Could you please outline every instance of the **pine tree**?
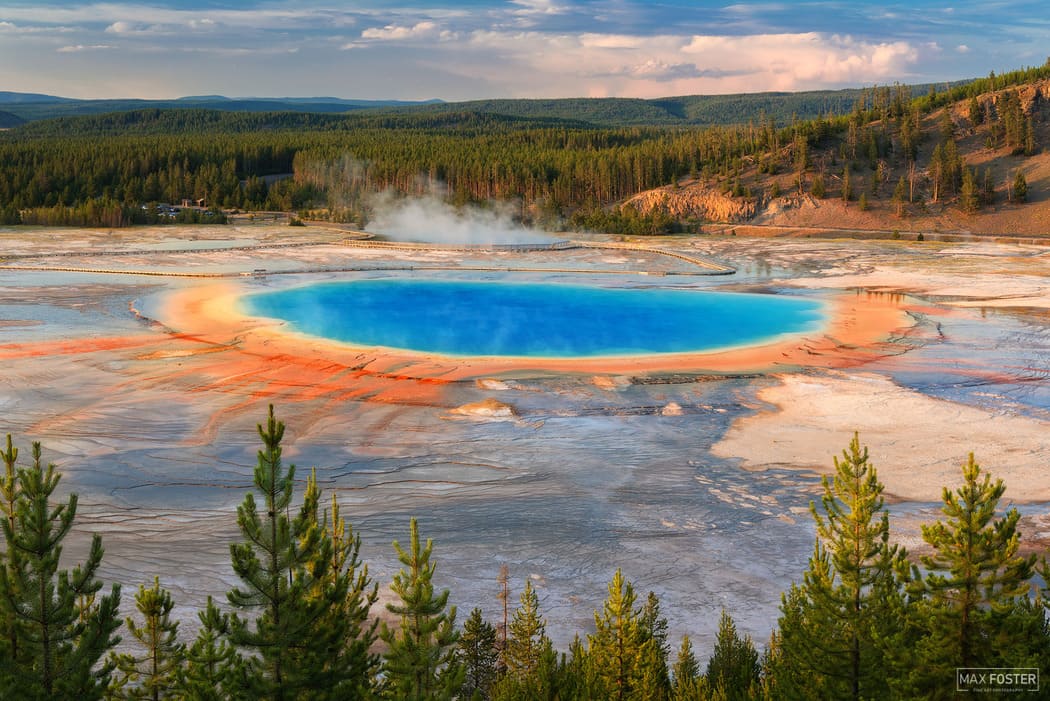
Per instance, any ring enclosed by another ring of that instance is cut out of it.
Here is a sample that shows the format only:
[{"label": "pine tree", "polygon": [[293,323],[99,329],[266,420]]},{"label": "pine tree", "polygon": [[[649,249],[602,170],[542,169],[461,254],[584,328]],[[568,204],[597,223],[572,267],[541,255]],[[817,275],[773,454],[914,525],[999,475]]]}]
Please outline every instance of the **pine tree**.
[{"label": "pine tree", "polygon": [[125,624],[132,636],[145,649],[142,657],[126,653],[114,656],[114,662],[120,677],[118,696],[129,699],[151,699],[155,701],[176,696],[176,679],[184,658],[185,646],[177,641],[178,621],[171,621],[170,614],[175,604],[169,592],[159,586],[159,578],[155,578],[154,585],[150,590],[141,585],[135,598],[137,609],[143,618],[143,625],[138,625],[132,617],[126,618]]},{"label": "pine tree", "polygon": [[970,122],[974,126],[978,126],[984,122],[984,110],[979,103],[975,95],[970,100],[968,107],[968,114]]},{"label": "pine tree", "polygon": [[1022,132],[1022,141],[1023,155],[1030,156],[1034,155],[1037,151],[1034,132],[1033,117],[1027,116],[1024,120]]},{"label": "pine tree", "polygon": [[771,634],[768,643],[760,661],[759,686],[754,697],[762,701],[774,701],[786,696],[781,693],[778,685],[779,675],[782,670],[782,655],[780,637],[775,629]]},{"label": "pine tree", "polygon": [[655,593],[650,591],[642,608],[640,620],[644,641],[652,641],[651,649],[652,655],[650,659],[645,662],[646,674],[652,677],[651,685],[661,697],[665,697],[670,691],[671,685],[668,667],[670,648],[668,641],[668,621],[661,613],[659,599]]},{"label": "pine tree", "polygon": [[963,168],[963,175],[962,184],[960,192],[960,207],[966,214],[973,214],[979,211],[981,203],[975,176],[973,172],[970,168]]},{"label": "pine tree", "polygon": [[[327,651],[327,665],[343,677],[343,685],[338,691],[351,697],[368,697],[380,664],[380,657],[371,651],[378,638],[378,617],[369,622],[370,611],[378,598],[378,584],[373,582],[368,573],[368,567],[360,559],[361,538],[341,516],[335,495],[333,494],[330,509],[325,513],[322,528],[323,537],[331,544],[327,575],[319,585],[316,595],[323,596],[325,587],[332,592],[346,591],[345,597],[326,612],[326,617],[333,620],[318,622],[323,627],[341,629],[338,653]],[[312,474],[308,484],[308,492],[316,489],[316,475]]]},{"label": "pine tree", "polygon": [[[7,597],[0,597],[0,697],[8,696],[3,685],[9,680],[7,665],[16,665],[21,663],[21,650],[19,644],[19,623],[13,611],[7,610]],[[16,463],[19,450],[12,445],[12,438],[9,433],[6,438],[6,451],[0,452],[0,456],[5,466],[5,475],[0,482],[0,510],[7,523],[7,528],[14,532],[16,527],[16,506],[18,501],[19,491]],[[21,565],[15,552],[9,555],[6,547],[0,554],[0,568],[8,572],[7,579],[13,583],[18,579],[14,570]],[[13,599],[18,600],[21,596],[13,592]]]},{"label": "pine tree", "polygon": [[385,694],[388,698],[411,701],[454,698],[463,684],[463,670],[456,659],[455,648],[459,635],[455,628],[455,607],[446,608],[450,590],[435,595],[432,579],[436,567],[430,560],[434,542],[428,539],[422,548],[415,518],[410,520],[410,546],[405,551],[396,540],[393,545],[403,566],[390,586],[398,598],[398,602],[387,604],[387,609],[401,618],[397,628],[389,628],[384,622],[380,636],[389,648],[384,657]]},{"label": "pine tree", "polygon": [[753,687],[757,687],[759,675],[759,657],[749,636],[741,638],[730,615],[723,609],[721,614],[718,634],[713,654],[708,664],[706,676],[708,686],[722,694],[727,701],[746,701],[750,696]]},{"label": "pine tree", "polygon": [[822,172],[814,177],[810,188],[810,192],[812,196],[819,199],[823,199],[826,194],[826,188]]},{"label": "pine tree", "polygon": [[646,648],[653,648],[654,642],[647,639],[640,620],[640,610],[635,608],[636,596],[630,582],[624,579],[622,572],[618,569],[608,587],[608,596],[604,603],[602,613],[595,612],[595,633],[589,637],[588,658],[601,685],[603,697],[620,701],[633,697],[642,684],[644,672],[643,662],[646,658]]},{"label": "pine tree", "polygon": [[1019,554],[1018,510],[1012,508],[1001,518],[995,519],[999,501],[1005,490],[1002,480],[992,481],[970,455],[963,469],[963,485],[956,490],[944,489],[942,511],[947,520],[922,526],[923,539],[934,552],[920,557],[925,574],[915,567],[912,593],[922,597],[921,605],[914,607],[913,623],[923,631],[912,662],[911,691],[921,693],[951,681],[956,667],[1023,666],[1031,651],[1010,642],[1009,628],[1024,622],[1036,555],[1024,556]]},{"label": "pine tree", "polygon": [[1023,172],[1019,170],[1015,174],[1011,188],[1012,198],[1015,201],[1023,203],[1027,201],[1028,191],[1028,187],[1026,179]]},{"label": "pine tree", "polygon": [[[0,569],[0,591],[5,617],[12,617],[4,632],[17,631],[17,655],[0,661],[0,691],[23,700],[73,698],[84,701],[101,698],[110,681],[112,665],[102,661],[107,652],[120,641],[114,634],[120,623],[118,612],[121,587],[114,583],[109,594],[96,598],[103,584],[95,578],[103,556],[101,536],[94,534],[86,561],[70,570],[59,570],[63,542],[74,524],[78,497],[73,493],[65,503],[53,505],[50,501],[61,479],[52,463],[43,469],[39,443],[33,444],[33,466],[18,469],[12,512],[2,522],[7,555],[5,566]],[[9,443],[3,461],[13,463],[17,455]]]},{"label": "pine tree", "polygon": [[807,673],[820,675],[825,688],[815,690],[831,697],[859,699],[886,695],[886,661],[890,645],[888,640],[903,623],[894,616],[902,607],[898,573],[904,570],[905,552],[889,542],[889,523],[882,496],[883,487],[869,461],[867,448],[862,448],[856,434],[840,459],[834,458],[835,472],[833,480],[824,477],[820,511],[810,504],[818,535],[810,563],[801,587],[793,586],[790,596],[785,596],[780,624],[783,665],[793,668],[790,674],[803,679]]},{"label": "pine tree", "polygon": [[605,698],[603,681],[600,677],[594,661],[578,633],[570,645],[568,659],[563,666],[562,672],[559,676],[559,698],[570,699],[592,699]]},{"label": "pine tree", "polygon": [[[246,587],[229,590],[227,598],[236,611],[231,616],[229,636],[232,644],[256,653],[246,659],[246,691],[257,698],[280,700],[293,698],[306,691],[324,690],[332,698],[346,698],[347,690],[361,684],[360,671],[347,660],[351,623],[344,614],[350,583],[344,573],[333,573],[333,544],[318,517],[319,492],[315,477],[310,477],[297,518],[291,520],[287,514],[293,497],[295,465],[283,468],[281,459],[284,424],[276,419],[271,404],[266,427],[257,426],[263,445],[254,474],[255,487],[263,495],[264,511],[260,513],[250,492],[238,509],[238,525],[246,541],[230,546],[233,569]],[[237,611],[257,613],[254,619],[238,615]]]},{"label": "pine tree", "polygon": [[486,700],[497,675],[498,656],[496,628],[483,619],[481,608],[474,608],[465,623],[458,644],[460,664],[465,669],[465,682],[461,692],[461,697],[467,699],[478,698]]},{"label": "pine tree", "polygon": [[995,190],[993,177],[990,168],[985,168],[983,175],[983,186],[981,196],[982,204],[991,205],[995,203]]},{"label": "pine tree", "polygon": [[676,701],[685,701],[698,698],[701,681],[701,675],[699,663],[696,659],[689,636],[685,635],[682,640],[672,672],[672,689],[670,698]]},{"label": "pine tree", "polygon": [[201,624],[196,640],[186,652],[186,662],[179,673],[178,685],[181,695],[188,701],[234,701],[244,698],[243,685],[239,683],[244,663],[233,645],[228,642],[229,616],[221,612],[209,596],[205,609],[197,614]]},{"label": "pine tree", "polygon": [[903,217],[905,210],[904,203],[907,196],[907,184],[904,176],[901,176],[896,186],[892,197],[892,201],[895,209],[896,216],[899,218]]},{"label": "pine tree", "polygon": [[535,675],[539,668],[542,652],[548,640],[545,630],[546,625],[539,611],[539,602],[538,597],[530,581],[526,580],[525,587],[520,598],[521,605],[517,608],[510,623],[505,660],[508,674],[523,680]]}]

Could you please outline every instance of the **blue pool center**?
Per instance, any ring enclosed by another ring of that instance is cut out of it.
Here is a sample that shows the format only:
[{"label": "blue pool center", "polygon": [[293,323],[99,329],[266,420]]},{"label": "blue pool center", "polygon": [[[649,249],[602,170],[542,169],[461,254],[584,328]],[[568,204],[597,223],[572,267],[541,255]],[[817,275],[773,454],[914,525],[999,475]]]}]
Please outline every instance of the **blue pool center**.
[{"label": "blue pool center", "polygon": [[727,293],[690,288],[622,288],[544,283],[450,281],[405,279],[376,279],[347,282],[323,283],[250,295],[244,299],[244,311],[251,315],[284,320],[294,331],[360,346],[374,346],[459,356],[590,357],[699,352],[766,342],[783,335],[817,331],[826,319],[821,301],[768,294]]}]

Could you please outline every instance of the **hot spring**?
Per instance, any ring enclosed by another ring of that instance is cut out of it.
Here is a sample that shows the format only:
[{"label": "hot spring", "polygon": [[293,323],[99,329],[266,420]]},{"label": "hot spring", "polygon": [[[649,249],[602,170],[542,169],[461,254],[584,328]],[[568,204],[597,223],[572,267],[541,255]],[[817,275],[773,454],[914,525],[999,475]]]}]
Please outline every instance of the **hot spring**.
[{"label": "hot spring", "polygon": [[701,352],[767,342],[783,335],[814,332],[826,321],[821,301],[764,294],[730,293],[678,288],[617,289],[567,284],[378,279],[313,285],[251,295],[243,301],[247,314],[286,321],[292,330],[345,343],[459,356],[496,356],[548,358],[619,356]]}]

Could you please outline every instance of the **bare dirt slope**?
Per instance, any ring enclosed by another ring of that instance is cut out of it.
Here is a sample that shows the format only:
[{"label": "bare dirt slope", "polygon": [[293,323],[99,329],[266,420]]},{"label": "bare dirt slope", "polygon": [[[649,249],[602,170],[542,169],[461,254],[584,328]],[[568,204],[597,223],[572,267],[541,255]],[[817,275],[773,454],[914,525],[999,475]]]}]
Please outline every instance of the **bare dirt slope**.
[{"label": "bare dirt slope", "polygon": [[[803,187],[799,192],[798,173],[792,169],[790,152],[765,155],[783,164],[776,175],[760,172],[757,158],[747,160],[732,182],[748,192],[748,196],[731,197],[731,180],[724,176],[684,180],[675,185],[639,193],[625,202],[645,214],[659,207],[678,220],[691,223],[746,223],[757,228],[737,231],[782,233],[781,227],[818,230],[850,230],[891,233],[899,232],[1050,237],[1050,80],[1014,88],[1025,115],[1032,119],[1036,147],[1034,155],[1014,155],[1007,146],[989,147],[994,114],[1006,91],[984,94],[977,101],[991,117],[982,124],[971,123],[967,99],[934,111],[921,118],[922,134],[913,174],[900,152],[892,124],[885,127],[894,148],[876,163],[858,155],[851,170],[853,198],[844,200],[841,174],[845,163],[842,138],[826,140],[812,150],[811,164],[802,175]],[[957,190],[934,196],[931,169],[934,148],[940,142],[946,110],[954,126],[954,141],[964,166],[975,170],[982,185],[986,176],[994,186],[994,197],[975,213],[967,214],[960,206]],[[912,182],[912,199],[900,213],[892,198],[895,187],[902,176]],[[1010,187],[1017,172],[1023,173],[1028,185],[1027,202],[1012,201]],[[827,188],[823,198],[812,195],[813,182],[820,176]],[[882,124],[876,123],[870,128],[882,131]]]}]

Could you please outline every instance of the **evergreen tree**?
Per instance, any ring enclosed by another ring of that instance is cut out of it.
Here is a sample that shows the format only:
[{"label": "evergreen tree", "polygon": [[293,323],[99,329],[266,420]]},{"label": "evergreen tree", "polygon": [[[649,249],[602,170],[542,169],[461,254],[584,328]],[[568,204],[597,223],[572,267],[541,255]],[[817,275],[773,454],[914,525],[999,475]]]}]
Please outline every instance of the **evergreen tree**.
[{"label": "evergreen tree", "polygon": [[984,122],[984,110],[979,103],[975,95],[970,100],[968,107],[968,116],[970,121],[973,126],[978,126]]},{"label": "evergreen tree", "polygon": [[856,434],[840,459],[834,458],[835,472],[833,480],[824,477],[820,511],[811,503],[818,536],[813,555],[801,587],[792,587],[791,595],[785,597],[780,625],[784,666],[793,667],[791,674],[803,679],[807,673],[820,676],[825,687],[814,691],[837,698],[870,698],[884,696],[890,639],[901,626],[900,612],[903,606],[897,573],[905,569],[905,552],[889,542],[889,523],[882,496],[883,487],[869,461],[867,448],[862,448]]},{"label": "evergreen tree", "polygon": [[570,646],[568,659],[563,666],[562,674],[559,675],[559,697],[566,699],[592,699],[605,698],[603,681],[600,677],[590,653],[578,633]]},{"label": "evergreen tree", "polygon": [[904,176],[902,174],[895,188],[892,199],[896,215],[899,219],[904,216],[905,209],[904,204],[907,197],[907,184]]},{"label": "evergreen tree", "polygon": [[[19,644],[19,622],[13,611],[8,609],[8,597],[0,597],[0,697],[6,696],[3,684],[9,681],[7,666],[21,664],[21,650]],[[6,528],[13,533],[16,527],[16,508],[19,492],[16,463],[19,451],[12,445],[12,438],[9,433],[6,438],[6,449],[0,455],[5,467],[5,474],[0,483],[0,510],[7,523]],[[7,571],[8,581],[13,583],[17,581],[15,569],[21,565],[16,553],[9,554],[6,547],[0,554],[0,569]],[[18,600],[21,596],[13,592],[13,599]]]},{"label": "evergreen tree", "polygon": [[757,687],[759,676],[759,657],[749,636],[741,638],[730,615],[723,609],[721,614],[718,634],[713,654],[708,664],[706,676],[708,688],[716,690],[728,701],[745,701],[750,697],[753,687]]},{"label": "evergreen tree", "polygon": [[973,171],[969,168],[964,168],[959,200],[961,209],[968,214],[972,214],[977,213],[980,209],[980,195]]},{"label": "evergreen tree", "polygon": [[114,663],[119,673],[118,696],[129,699],[149,699],[156,700],[176,697],[176,679],[184,658],[185,646],[177,641],[177,633],[179,622],[171,620],[170,613],[175,605],[169,591],[160,588],[159,578],[155,578],[154,585],[150,590],[141,585],[135,598],[137,609],[143,618],[143,625],[138,625],[132,617],[126,618],[125,624],[132,636],[145,649],[142,657],[127,653],[114,656]]},{"label": "evergreen tree", "polygon": [[1027,201],[1028,191],[1028,187],[1026,179],[1023,172],[1019,170],[1015,174],[1011,188],[1012,200],[1023,203]]},{"label": "evergreen tree", "polygon": [[492,685],[497,675],[498,657],[496,628],[483,619],[481,608],[474,608],[465,623],[458,644],[460,663],[465,671],[465,682],[461,692],[461,697],[467,699],[487,699]]},{"label": "evergreen tree", "polygon": [[672,672],[672,688],[670,698],[676,701],[686,701],[698,698],[700,687],[702,683],[699,663],[696,659],[689,636],[685,635],[682,640]]},{"label": "evergreen tree", "polygon": [[384,622],[380,636],[389,648],[384,657],[385,694],[388,698],[412,701],[455,698],[464,681],[463,670],[456,659],[455,648],[459,635],[455,628],[455,606],[446,609],[449,589],[435,596],[432,579],[436,565],[430,562],[433,544],[429,538],[421,548],[417,522],[413,517],[410,522],[410,546],[406,552],[396,540],[393,545],[403,566],[390,586],[398,598],[398,602],[387,604],[387,609],[401,618],[397,628],[389,628]]},{"label": "evergreen tree", "polygon": [[822,172],[814,177],[810,188],[810,192],[812,196],[819,199],[823,199],[826,194],[826,188]]},{"label": "evergreen tree", "polygon": [[774,701],[786,696],[780,692],[778,685],[779,675],[782,669],[782,654],[779,634],[775,630],[770,634],[770,639],[760,661],[759,686],[754,697],[763,701]]},{"label": "evergreen tree", "polygon": [[[0,597],[3,601],[3,617],[12,617],[4,627],[9,635],[13,628],[17,634],[17,651],[0,662],[0,690],[4,695],[26,700],[68,698],[84,701],[101,698],[110,681],[113,666],[102,661],[108,650],[120,641],[114,634],[120,623],[118,614],[120,587],[114,583],[109,594],[95,600],[103,584],[95,577],[104,555],[100,535],[94,534],[86,561],[70,570],[59,570],[63,542],[74,524],[78,497],[73,493],[65,503],[53,505],[50,501],[60,480],[52,463],[43,469],[39,444],[33,444],[33,466],[17,469],[17,488],[5,484],[5,499],[14,488],[14,504],[4,503],[4,510],[13,509],[2,522],[7,556],[4,567],[0,568]],[[3,461],[13,463],[17,455],[9,443]]]},{"label": "evergreen tree", "polygon": [[545,622],[540,614],[538,597],[530,581],[526,580],[525,587],[520,598],[521,605],[517,608],[510,623],[505,660],[508,674],[523,680],[535,675],[539,668],[543,649],[549,641],[545,632]]},{"label": "evergreen tree", "polygon": [[995,203],[995,190],[993,177],[990,168],[985,168],[983,175],[983,191],[981,195],[982,204],[991,205]]},{"label": "evergreen tree", "polygon": [[180,669],[178,683],[180,693],[188,701],[234,701],[244,698],[242,687],[239,683],[244,663],[227,637],[229,632],[229,616],[221,612],[209,596],[205,610],[197,612],[201,625],[196,639],[186,652],[184,666]]},{"label": "evergreen tree", "polygon": [[619,568],[608,587],[608,596],[604,603],[602,613],[595,612],[595,633],[589,637],[588,658],[600,683],[603,697],[621,701],[642,693],[647,659],[651,661],[651,650],[655,645],[652,639],[647,639],[641,624],[641,611],[635,607],[636,597],[632,584],[624,578]]},{"label": "evergreen tree", "polygon": [[1027,116],[1024,120],[1024,124],[1022,132],[1022,142],[1023,154],[1026,156],[1033,156],[1037,151],[1035,139],[1033,120],[1032,116]]},{"label": "evergreen tree", "polygon": [[652,641],[651,649],[652,655],[650,659],[646,661],[647,674],[652,677],[651,686],[659,690],[660,696],[666,696],[670,691],[671,685],[668,667],[670,648],[668,641],[668,621],[661,613],[659,599],[655,593],[650,591],[642,608],[640,621],[644,641]]},{"label": "evergreen tree", "polygon": [[[330,554],[326,575],[317,584],[315,596],[324,597],[326,589],[334,593],[345,591],[345,596],[325,612],[325,620],[319,620],[318,626],[341,631],[336,651],[327,651],[325,664],[342,678],[342,685],[338,691],[348,697],[361,698],[369,696],[380,664],[380,657],[371,651],[378,638],[378,617],[369,622],[371,608],[378,598],[378,584],[373,582],[368,573],[368,567],[360,559],[361,538],[341,516],[335,495],[333,494],[330,509],[323,515],[322,536],[332,547],[324,549]],[[306,490],[311,497],[316,490],[316,476],[312,474]]]},{"label": "evergreen tree", "polygon": [[1011,639],[1010,629],[1017,626],[1028,627],[1031,611],[1026,609],[1036,557],[1019,555],[1018,511],[1012,508],[1001,518],[995,519],[999,501],[1006,489],[1001,479],[992,482],[989,474],[983,474],[971,453],[963,469],[963,485],[956,490],[944,489],[942,511],[947,520],[922,526],[923,539],[933,550],[933,554],[921,556],[924,574],[914,567],[912,592],[922,598],[921,604],[913,607],[912,623],[922,631],[912,660],[909,692],[917,694],[927,693],[952,682],[955,667],[1027,666],[1035,654],[1022,639]]},{"label": "evergreen tree", "polygon": [[359,668],[347,660],[351,622],[343,615],[350,585],[345,573],[333,573],[333,544],[318,518],[319,491],[314,477],[310,477],[298,516],[293,520],[288,517],[294,490],[295,465],[283,468],[281,459],[284,424],[276,419],[271,404],[266,426],[257,426],[264,447],[259,452],[253,483],[264,499],[264,511],[260,513],[250,492],[238,509],[238,525],[246,541],[230,545],[233,569],[246,587],[232,589],[226,596],[236,611],[254,612],[255,618],[231,615],[229,636],[232,644],[256,653],[246,659],[246,691],[256,698],[280,700],[293,698],[306,691],[324,690],[330,698],[346,698],[351,689],[362,683]]}]

